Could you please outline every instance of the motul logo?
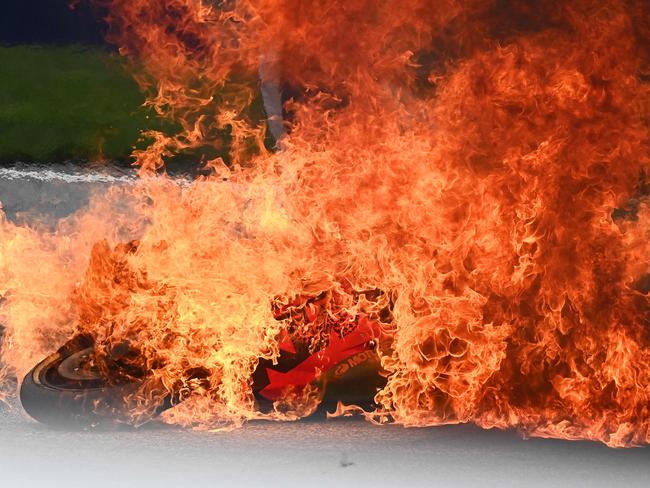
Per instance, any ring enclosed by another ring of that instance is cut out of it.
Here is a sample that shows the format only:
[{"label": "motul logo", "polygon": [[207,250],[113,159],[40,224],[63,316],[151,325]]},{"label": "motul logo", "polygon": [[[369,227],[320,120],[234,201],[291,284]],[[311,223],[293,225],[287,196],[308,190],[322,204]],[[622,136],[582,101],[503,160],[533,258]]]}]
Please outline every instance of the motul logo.
[{"label": "motul logo", "polygon": [[363,363],[376,357],[376,353],[374,351],[368,350],[359,353],[351,357],[342,363],[336,368],[335,372],[335,376],[337,377],[341,376],[347,372],[351,369]]}]

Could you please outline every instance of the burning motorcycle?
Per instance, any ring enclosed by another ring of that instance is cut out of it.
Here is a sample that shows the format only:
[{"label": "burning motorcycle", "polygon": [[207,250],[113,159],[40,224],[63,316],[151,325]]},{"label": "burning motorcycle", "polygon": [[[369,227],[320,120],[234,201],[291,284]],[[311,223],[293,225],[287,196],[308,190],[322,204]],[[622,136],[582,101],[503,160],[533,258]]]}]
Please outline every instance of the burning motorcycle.
[{"label": "burning motorcycle", "polygon": [[[389,336],[385,331],[390,321],[391,304],[372,316],[350,316],[339,310],[330,310],[331,292],[324,292],[314,296],[297,297],[280,306],[274,305],[274,317],[289,324],[278,341],[280,353],[276,360],[260,359],[252,376],[251,388],[257,410],[262,413],[272,412],[275,404],[289,397],[305,396],[310,390],[321,410],[331,408],[339,402],[372,408],[374,395],[386,382],[382,373],[378,350],[388,348]],[[47,424],[89,426],[112,424],[116,421],[141,424],[153,419],[191,396],[211,389],[209,370],[199,367],[189,368],[184,383],[165,388],[153,377],[158,365],[146,358],[137,344],[126,342],[111,344],[98,341],[92,332],[82,331],[74,336],[55,352],[38,363],[23,379],[20,391],[21,403],[28,414],[36,420]],[[282,120],[288,116],[282,110],[284,101],[299,94],[290,87],[279,87],[269,80],[273,78],[264,65],[260,71],[262,100],[269,119],[269,129],[276,141],[280,141],[284,134]],[[355,292],[358,299],[375,300],[385,294],[377,289]],[[143,396],[143,391],[148,391],[151,400],[144,405],[133,397]],[[137,248],[137,244],[127,243],[129,252]],[[133,415],[133,409],[143,410],[140,415]]]},{"label": "burning motorcycle", "polygon": [[[310,391],[321,411],[339,402],[372,408],[374,395],[385,383],[378,354],[379,348],[386,348],[388,336],[385,330],[391,311],[387,309],[374,316],[351,316],[340,310],[332,310],[332,293],[324,292],[312,297],[296,297],[287,304],[274,307],[274,317],[289,324],[278,339],[280,355],[276,360],[260,359],[252,377],[251,387],[257,411],[264,413],[272,412],[275,404],[287,398],[303,395]],[[22,405],[29,415],[42,423],[72,426],[100,426],[122,421],[139,425],[148,422],[192,395],[211,390],[209,371],[202,368],[192,368],[187,371],[187,382],[167,388],[161,395],[162,386],[154,379],[156,365],[146,361],[137,345],[124,342],[110,345],[100,344],[92,334],[80,333],[64,344],[60,349],[37,364],[23,379],[20,394]],[[142,395],[142,391],[159,392],[151,395],[149,405],[131,401],[136,394]],[[378,289],[359,293],[356,297],[372,300],[383,294]],[[131,411],[139,407],[143,412],[134,423]],[[310,328],[310,335],[305,335],[305,327]]]}]

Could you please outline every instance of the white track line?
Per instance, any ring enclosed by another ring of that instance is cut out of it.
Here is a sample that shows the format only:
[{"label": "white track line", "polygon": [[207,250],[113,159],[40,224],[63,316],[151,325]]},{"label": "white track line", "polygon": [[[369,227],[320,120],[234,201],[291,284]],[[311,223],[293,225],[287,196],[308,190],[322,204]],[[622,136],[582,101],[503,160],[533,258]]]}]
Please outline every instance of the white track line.
[{"label": "white track line", "polygon": [[137,178],[135,174],[117,176],[106,173],[87,171],[58,171],[42,167],[31,169],[9,168],[0,168],[0,179],[11,180],[23,180],[28,179],[49,182],[82,183],[124,183],[131,184],[135,182]]}]

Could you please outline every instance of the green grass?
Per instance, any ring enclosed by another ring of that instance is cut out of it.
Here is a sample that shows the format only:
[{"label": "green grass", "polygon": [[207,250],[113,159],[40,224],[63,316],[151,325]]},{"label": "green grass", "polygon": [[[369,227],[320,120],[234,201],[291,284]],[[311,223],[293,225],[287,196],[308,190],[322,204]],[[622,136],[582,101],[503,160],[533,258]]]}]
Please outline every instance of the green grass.
[{"label": "green grass", "polygon": [[0,47],[0,161],[25,161],[50,162],[71,159],[89,160],[103,158],[127,160],[133,148],[138,142],[141,130],[162,128],[163,124],[141,106],[144,99],[137,86],[125,70],[118,56],[96,48],[85,48],[78,46],[52,47],[16,46],[12,47]]},{"label": "green grass", "polygon": [[[128,162],[134,147],[144,148],[149,141],[141,141],[141,131],[154,129],[173,135],[181,128],[170,121],[162,121],[152,109],[143,108],[144,96],[125,68],[123,60],[116,54],[101,49],[78,46],[0,46],[0,162],[58,162],[66,160],[89,160],[108,159]],[[230,130],[226,128],[220,132],[221,143],[188,150],[167,162],[194,163],[220,156],[229,162]],[[243,115],[255,124],[261,124],[266,117],[261,97],[259,95]],[[269,150],[275,144],[269,133],[265,142]],[[254,78],[250,83],[258,84]]]}]

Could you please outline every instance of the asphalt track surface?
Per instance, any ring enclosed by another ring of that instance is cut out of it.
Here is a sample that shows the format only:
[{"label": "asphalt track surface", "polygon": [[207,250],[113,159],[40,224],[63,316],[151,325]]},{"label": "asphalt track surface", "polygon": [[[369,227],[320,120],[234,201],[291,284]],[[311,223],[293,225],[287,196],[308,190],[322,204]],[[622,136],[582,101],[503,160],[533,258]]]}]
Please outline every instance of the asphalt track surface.
[{"label": "asphalt track surface", "polygon": [[[615,450],[596,443],[537,439],[523,440],[515,431],[487,431],[468,425],[408,429],[393,425],[378,427],[357,419],[309,420],[292,423],[255,422],[231,432],[219,433],[190,431],[154,424],[135,430],[85,431],[59,430],[33,422],[17,406],[0,408],[0,487],[224,487],[270,486],[293,487],[391,486],[518,487],[615,486],[650,487],[650,450],[646,448]],[[107,184],[129,184],[134,176],[127,170],[82,171],[73,166],[40,167],[20,166],[0,169],[0,197],[8,218],[26,221],[41,215],[51,219],[63,217],[86,203],[91,188],[100,189]]]}]

